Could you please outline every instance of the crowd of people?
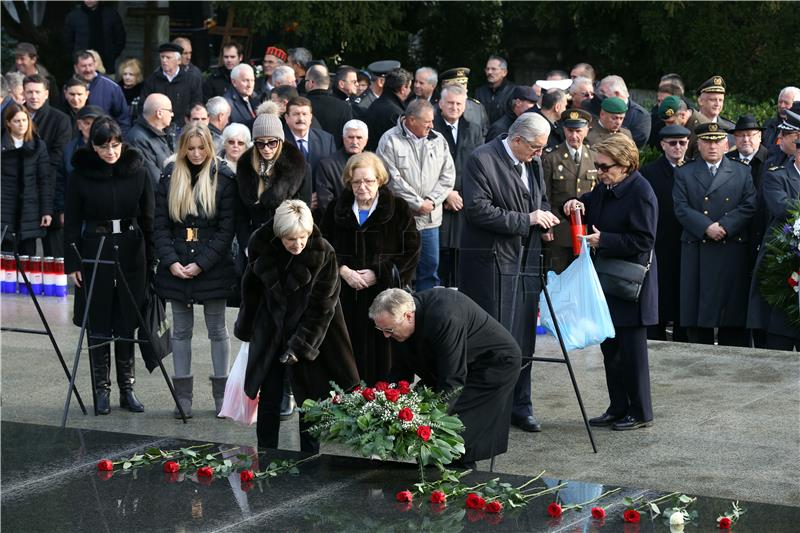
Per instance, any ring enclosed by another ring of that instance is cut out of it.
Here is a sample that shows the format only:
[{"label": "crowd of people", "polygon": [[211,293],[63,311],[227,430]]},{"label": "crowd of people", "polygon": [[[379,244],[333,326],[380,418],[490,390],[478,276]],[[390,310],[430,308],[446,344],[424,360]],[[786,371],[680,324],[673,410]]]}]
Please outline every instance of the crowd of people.
[{"label": "crowd of people", "polygon": [[[486,402],[509,407],[489,431],[506,435],[509,422],[528,432],[542,429],[533,409],[531,357],[535,350],[541,267],[561,273],[574,258],[569,221],[574,210],[582,211],[595,259],[627,261],[648,267],[639,297],[634,300],[606,292],[617,336],[602,343],[610,404],[591,424],[625,431],[652,424],[647,339],[783,349],[800,349],[800,332],[761,298],[755,278],[769,226],[785,221],[787,205],[800,193],[800,88],[786,87],[779,94],[776,117],[761,125],[750,115],[724,119],[725,79],[715,74],[697,88],[695,104],[677,73],[659,79],[656,104],[648,111],[632,99],[622,76],[597,77],[591,65],[581,62],[569,72],[555,70],[531,85],[511,83],[505,58],[490,56],[484,72],[487,81],[468,97],[469,68],[405,70],[397,60],[378,61],[361,70],[344,64],[333,71],[304,48],[267,47],[257,69],[244,61],[242,45],[223,43],[218,66],[205,76],[191,61],[191,40],[182,37],[159,46],[160,67],[146,74],[140,61],[82,47],[73,53],[74,76],[60,87],[40,63],[35,45],[19,43],[15,70],[3,77],[2,196],[3,249],[33,254],[39,238],[45,255],[63,256],[76,289],[75,317],[82,317],[87,277],[72,244],[86,257],[96,257],[101,236],[106,238],[101,258],[118,259],[138,306],[151,284],[172,310],[173,385],[183,412],[192,417],[194,305],[202,305],[213,364],[212,393],[219,412],[228,374],[231,346],[225,315],[227,305],[241,306],[234,334],[250,344],[245,390],[253,399],[259,392],[258,444],[276,447],[280,419],[291,415],[294,399],[326,397],[329,379],[344,387],[408,376],[417,350],[419,378],[441,388],[465,387],[461,402],[471,436],[483,434],[470,424],[487,424]],[[90,320],[93,335],[132,338],[137,321],[112,268],[99,267]],[[114,347],[121,407],[140,413],[145,408],[135,395],[133,343],[117,342]],[[90,350],[99,413],[110,412],[110,345]],[[470,462],[505,449],[505,439],[489,447],[468,443]],[[648,144],[663,153],[657,160],[640,167],[640,149]],[[484,372],[487,363],[508,369],[504,376]],[[457,298],[441,292],[441,286],[459,289]],[[103,64],[116,70],[116,81],[104,73]],[[318,449],[306,434],[302,449]]]}]

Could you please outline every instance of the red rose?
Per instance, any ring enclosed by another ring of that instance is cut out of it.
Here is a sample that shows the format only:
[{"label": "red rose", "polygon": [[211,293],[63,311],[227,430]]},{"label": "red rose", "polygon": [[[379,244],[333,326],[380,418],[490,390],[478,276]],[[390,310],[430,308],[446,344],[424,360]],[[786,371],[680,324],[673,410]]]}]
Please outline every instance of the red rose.
[{"label": "red rose", "polygon": [[503,507],[501,503],[498,501],[491,501],[486,504],[486,512],[495,514],[501,512]]},{"label": "red rose", "polygon": [[373,401],[375,398],[375,392],[373,388],[366,388],[361,391],[361,396],[368,401]]},{"label": "red rose", "polygon": [[410,391],[410,385],[408,381],[402,380],[397,383],[397,389],[399,390],[401,394],[408,394]]},{"label": "red rose", "polygon": [[408,422],[410,422],[414,417],[413,411],[409,408],[408,407],[404,407],[399,411],[398,415],[399,419]]},{"label": "red rose", "polygon": [[732,519],[726,516],[722,516],[718,521],[718,527],[724,529],[728,529],[731,527],[732,523]]},{"label": "red rose", "polygon": [[430,438],[431,434],[431,430],[429,426],[425,425],[420,425],[417,430],[417,434],[422,440],[427,442]]},{"label": "red rose", "polygon": [[374,384],[374,389],[378,390],[379,391],[385,391],[389,388],[389,384],[387,382],[383,381],[379,381]]},{"label": "red rose", "polygon": [[362,390],[361,386],[356,386],[352,391],[353,393],[357,393],[361,391]]},{"label": "red rose", "polygon": [[214,473],[214,469],[208,466],[203,466],[198,469],[197,472],[198,477],[213,477]]},{"label": "red rose", "polygon": [[466,507],[469,509],[474,509],[479,510],[484,508],[486,504],[485,499],[476,493],[468,493],[466,500]]},{"label": "red rose", "polygon": [[430,498],[430,503],[441,504],[446,502],[446,495],[443,491],[436,490],[431,493]]},{"label": "red rose", "polygon": [[342,402],[342,397],[338,394],[337,394],[333,396],[332,401],[333,404],[341,404]]},{"label": "red rose", "polygon": [[640,513],[633,509],[629,509],[624,512],[623,517],[624,521],[630,523],[639,523],[640,519]]},{"label": "red rose", "polygon": [[561,516],[563,512],[562,508],[557,502],[552,502],[547,508],[547,512],[551,517],[555,518]]},{"label": "red rose", "polygon": [[396,500],[399,502],[410,502],[413,500],[413,496],[411,492],[407,490],[403,490],[405,491],[401,491],[396,494]]},{"label": "red rose", "polygon": [[180,466],[177,462],[173,461],[168,461],[164,463],[163,468],[164,472],[169,473],[174,473],[179,472],[180,468]]},{"label": "red rose", "polygon": [[254,473],[250,470],[242,470],[240,473],[240,480],[243,482],[248,482],[253,480],[255,476],[254,477]]},{"label": "red rose", "polygon": [[107,459],[103,459],[98,462],[97,467],[99,471],[113,471],[113,462]]},{"label": "red rose", "polygon": [[393,389],[388,389],[384,392],[386,400],[392,403],[396,403],[398,400],[401,394],[399,390]]},{"label": "red rose", "polygon": [[598,519],[604,519],[606,515],[606,512],[604,508],[600,507],[593,507],[591,510],[591,514],[593,518]]}]

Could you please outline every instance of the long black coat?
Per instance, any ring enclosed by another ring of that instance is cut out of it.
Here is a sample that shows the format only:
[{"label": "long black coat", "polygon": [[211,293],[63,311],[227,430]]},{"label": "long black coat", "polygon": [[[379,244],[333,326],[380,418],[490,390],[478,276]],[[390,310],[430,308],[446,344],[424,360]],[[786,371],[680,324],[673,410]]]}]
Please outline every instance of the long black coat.
[{"label": "long black coat", "polygon": [[[102,37],[100,46],[96,48],[106,68],[113,72],[115,68],[115,62],[125,47],[126,43],[126,36],[125,27],[116,6],[100,3],[92,11],[82,3],[72,10],[67,16],[64,23],[63,39],[66,50],[70,55],[78,51],[93,48],[93,33],[99,32]],[[56,87],[51,87],[51,91],[55,91]]]},{"label": "long black coat", "polygon": [[355,386],[359,379],[339,299],[340,279],[334,250],[315,227],[305,249],[297,257],[289,254],[273,231],[270,223],[255,232],[249,244],[249,264],[242,280],[242,301],[234,332],[237,338],[250,342],[248,363],[244,386],[245,393],[251,398],[255,398],[272,365],[279,364],[279,358],[288,348],[300,361],[291,367],[292,389],[300,404],[307,398],[318,399],[328,396],[331,380],[346,390]]},{"label": "long black coat", "polygon": [[[66,145],[72,137],[72,125],[68,115],[46,103],[36,112],[32,120],[36,126],[38,135],[45,143],[47,147],[52,176],[56,176],[64,151]],[[50,186],[55,187],[55,181],[53,181]]]},{"label": "long black coat", "polygon": [[204,104],[202,90],[202,78],[190,71],[180,69],[172,81],[168,80],[160,67],[155,70],[145,79],[142,90],[141,101],[144,102],[151,93],[160,93],[166,95],[172,103],[174,115],[174,120],[182,123],[187,112],[195,104]]},{"label": "long black coat", "polygon": [[317,195],[318,207],[323,214],[330,203],[336,199],[341,193],[344,187],[342,176],[344,168],[350,156],[343,148],[320,160],[316,168],[313,173],[313,179]]},{"label": "long black coat", "polygon": [[[756,209],[756,192],[747,166],[725,158],[721,160],[716,176],[712,177],[704,160],[700,158],[674,170],[675,183],[673,195],[676,216],[683,226],[682,232],[680,314],[681,325],[689,327],[745,327],[751,268],[749,236],[749,226]],[[705,236],[706,228],[716,221],[727,231],[727,237],[719,242]]]},{"label": "long black coat", "polygon": [[[763,176],[763,194],[766,210],[772,219],[764,237],[764,242],[770,239],[774,228],[784,225],[788,218],[788,209],[792,203],[800,199],[800,174],[794,164],[795,159],[791,159],[789,165],[767,170]],[[761,295],[758,270],[766,253],[766,247],[762,244],[758,257],[749,294],[749,302],[747,322],[747,327],[766,330],[770,333],[793,338],[800,338],[800,331],[795,327],[790,325],[787,316],[783,311],[768,304]]]},{"label": "long black coat", "polygon": [[665,323],[671,321],[679,322],[680,298],[681,233],[683,229],[675,214],[672,194],[674,186],[674,169],[664,155],[641,168],[640,172],[650,184],[658,201],[658,221],[655,246],[655,254],[659,261],[658,278],[658,305],[659,323]]},{"label": "long black coat", "polygon": [[[579,198],[586,208],[584,222],[601,232],[600,244],[596,252],[596,257],[620,259],[645,265],[655,244],[658,215],[658,202],[651,186],[637,170],[611,189],[601,184]],[[615,326],[634,327],[658,324],[658,262],[655,253],[649,271],[645,278],[638,302],[632,302],[606,295],[612,321]]]},{"label": "long black coat", "polygon": [[404,104],[397,95],[389,91],[384,91],[382,95],[373,102],[368,108],[364,121],[368,124],[369,137],[366,149],[370,151],[376,151],[380,139],[385,132],[396,126],[400,117],[404,115],[405,111]]},{"label": "long black coat", "polygon": [[[460,275],[459,288],[492,316],[509,329],[526,355],[532,353],[535,342],[536,311],[541,287],[540,278],[541,227],[529,225],[529,213],[537,209],[550,210],[542,177],[541,162],[537,159],[527,166],[530,190],[526,188],[514,170],[513,163],[499,138],[476,149],[468,160],[462,179],[464,203],[464,222],[460,244]],[[522,275],[517,263],[522,256]],[[515,299],[515,308],[512,313],[512,304]],[[514,299],[514,287],[518,295]]]},{"label": "long black coat", "polygon": [[[156,199],[154,242],[159,264],[156,276],[156,289],[161,297],[189,304],[200,303],[217,299],[227,299],[237,287],[236,273],[230,249],[235,227],[235,210],[237,190],[234,174],[227,165],[221,164],[217,175],[216,196],[216,212],[212,218],[204,214],[187,216],[184,221],[174,221],[169,214],[168,197],[174,164],[170,164],[165,170],[164,176],[160,181]],[[202,269],[201,274],[191,279],[183,279],[173,276],[169,267],[177,261],[184,266],[194,262]],[[199,232],[198,241],[186,241],[187,228],[197,228]]]},{"label": "long black coat", "polygon": [[[114,260],[114,246],[118,246],[120,265],[138,306],[143,304],[146,284],[147,270],[153,261],[152,235],[154,216],[154,196],[151,182],[144,166],[144,159],[137,149],[124,146],[121,156],[114,165],[109,165],[100,159],[95,152],[87,148],[79,149],[73,157],[74,170],[68,187],[65,211],[64,238],[66,252],[65,269],[68,274],[82,269],[79,259],[72,251],[71,243],[75,243],[84,259],[95,259],[102,235],[83,232],[84,222],[118,219],[136,219],[138,228],[118,234],[107,234],[101,257],[105,260]],[[90,313],[90,327],[95,332],[131,333],[137,325],[137,317],[121,282],[116,282],[115,267],[108,265],[99,265]],[[86,264],[83,269],[83,287],[76,290],[73,323],[80,325],[83,317],[84,293],[88,286],[93,265]]]},{"label": "long black coat", "polygon": [[318,120],[323,130],[332,135],[337,149],[340,149],[343,145],[343,128],[346,122],[353,118],[352,109],[348,103],[326,91],[321,89],[316,89],[307,93],[306,97],[311,101],[313,114]]},{"label": "long black coat", "polygon": [[[453,190],[460,194],[463,192],[462,179],[467,160],[474,150],[483,144],[483,140],[479,126],[471,123],[463,117],[458,121],[457,142],[453,139],[452,130],[446,123],[441,114],[437,112],[434,121],[434,129],[443,135],[448,144],[451,156],[453,158],[456,171],[456,175]],[[455,212],[443,208],[442,224],[439,233],[441,248],[458,248],[460,244],[461,233],[463,224],[463,211]]]},{"label": "long black coat", "polygon": [[[750,160],[749,164],[751,171],[751,177],[756,190],[757,202],[757,207],[750,226],[750,237],[751,255],[754,265],[757,258],[760,246],[771,219],[770,212],[766,209],[763,194],[763,176],[768,168],[764,166],[768,155],[768,149],[762,144]],[[738,150],[735,149],[726,153],[726,157],[738,161],[740,157]]]},{"label": "long black coat", "polygon": [[381,333],[376,330],[368,317],[368,309],[377,294],[386,289],[399,286],[393,278],[393,267],[397,268],[400,277],[399,282],[404,286],[410,284],[418,262],[420,250],[420,241],[413,214],[405,201],[392,193],[386,186],[379,188],[377,206],[361,227],[353,211],[354,196],[351,189],[345,189],[337,200],[328,207],[321,228],[323,235],[334,248],[340,266],[345,265],[354,270],[371,269],[376,273],[377,283],[366,289],[356,291],[343,282],[340,297],[360,376],[369,386],[378,380],[387,379],[391,364],[391,346]]},{"label": "long black coat", "polygon": [[467,462],[486,459],[506,451],[511,414],[512,393],[520,372],[521,353],[518,345],[508,331],[479,306],[462,293],[444,288],[436,288],[415,294],[415,331],[404,343],[392,342],[398,354],[392,374],[399,379],[413,380],[415,373],[424,384],[443,392],[464,387],[452,406],[450,412],[458,415],[466,427],[463,435],[466,451],[463,460]]},{"label": "long black coat", "polygon": [[485,108],[488,115],[489,123],[493,123],[503,116],[509,109],[509,104],[512,98],[513,92],[516,86],[506,79],[497,89],[492,89],[488,84],[478,87],[475,92],[475,98],[482,103]]},{"label": "long black coat", "polygon": [[[26,142],[19,148],[15,148],[12,137],[4,129],[1,142],[2,154],[0,161],[2,179],[0,189],[0,215],[3,227],[8,225],[8,239],[11,232],[17,232],[20,241],[44,236],[46,232],[45,228],[40,227],[41,217],[53,214],[53,203],[54,179],[49,161],[45,143],[35,135],[31,141]],[[18,198],[22,209],[17,211]]]}]

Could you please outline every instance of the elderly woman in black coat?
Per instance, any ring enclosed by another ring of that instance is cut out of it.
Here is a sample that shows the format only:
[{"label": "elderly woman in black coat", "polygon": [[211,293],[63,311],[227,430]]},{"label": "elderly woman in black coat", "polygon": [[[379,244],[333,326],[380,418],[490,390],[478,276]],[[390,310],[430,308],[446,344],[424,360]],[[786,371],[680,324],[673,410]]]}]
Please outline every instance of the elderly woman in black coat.
[{"label": "elderly woman in black coat", "polygon": [[[235,327],[235,335],[241,340],[250,342],[248,363],[244,386],[245,393],[251,398],[259,397],[257,432],[259,447],[277,448],[279,435],[281,392],[285,374],[289,373],[294,393],[301,404],[306,398],[319,399],[328,396],[331,380],[346,390],[355,386],[359,379],[339,299],[340,280],[335,251],[314,226],[310,209],[303,201],[289,200],[279,205],[272,223],[264,225],[254,233],[249,244],[249,263],[242,282],[242,301]],[[318,452],[318,442],[305,432],[306,424],[300,419],[301,450]]]},{"label": "elderly woman in black coat", "polygon": [[[131,301],[113,265],[98,265],[89,316],[89,331],[95,336],[131,338],[138,323],[133,305],[140,307],[144,304],[148,268],[153,262],[152,237],[154,202],[152,183],[147,173],[143,156],[137,149],[122,144],[122,132],[118,124],[110,117],[100,117],[94,123],[90,131],[90,146],[76,151],[73,160],[74,171],[67,190],[64,235],[66,248],[65,267],[76,287],[74,323],[80,326],[84,313],[86,288],[93,265],[83,265],[70,246],[74,242],[84,259],[95,259],[101,239],[105,237],[100,259],[112,261],[117,258],[135,302]],[[120,407],[140,413],[145,409],[134,394],[134,344],[129,342],[114,342],[118,386],[120,390]],[[96,409],[101,415],[110,413],[110,347],[106,346],[90,350],[94,380]]]},{"label": "elderly woman in black coat", "polygon": [[328,206],[321,228],[324,236],[336,250],[340,276],[343,281],[340,297],[360,376],[368,385],[387,379],[391,366],[391,345],[383,335],[372,327],[367,313],[375,295],[388,288],[409,285],[417,264],[420,251],[420,241],[413,214],[404,200],[396,196],[387,188],[388,174],[381,160],[373,153],[365,152],[351,156],[343,171],[344,190],[334,203]]},{"label": "elderly woman in black coat", "polygon": [[53,205],[54,180],[45,143],[34,132],[34,124],[25,107],[12,102],[7,106],[3,116],[2,145],[2,177],[0,193],[2,225],[6,232],[3,242],[3,250],[13,250],[16,238],[17,251],[24,255],[35,255],[36,238],[46,236],[46,229],[52,221]]},{"label": "elderly woman in black coat", "polygon": [[[194,304],[202,304],[210,346],[214,375],[210,377],[217,414],[221,410],[227,378],[230,349],[229,335],[225,322],[226,299],[236,286],[236,274],[230,250],[234,232],[236,187],[233,172],[216,159],[211,134],[205,126],[193,125],[183,129],[174,163],[169,163],[159,184],[156,202],[154,241],[159,264],[156,276],[156,288],[159,295],[170,301],[173,315],[172,339],[175,393],[186,416],[190,416],[193,396],[193,377],[191,369]],[[180,418],[180,412],[176,409],[175,416]]]},{"label": "elderly woman in black coat", "polygon": [[615,337],[601,343],[610,402],[604,414],[589,421],[592,426],[610,426],[616,430],[631,430],[651,425],[653,419],[647,346],[647,326],[658,324],[658,296],[656,259],[653,253],[658,215],[658,203],[651,186],[639,172],[639,155],[635,144],[626,136],[614,135],[593,146],[596,152],[595,163],[601,184],[579,198],[566,201],[563,210],[568,217],[576,208],[585,211],[584,221],[590,229],[587,241],[595,253],[595,262],[604,259],[618,259],[642,265],[650,264],[637,301],[630,301],[613,295],[603,287],[616,333]]}]

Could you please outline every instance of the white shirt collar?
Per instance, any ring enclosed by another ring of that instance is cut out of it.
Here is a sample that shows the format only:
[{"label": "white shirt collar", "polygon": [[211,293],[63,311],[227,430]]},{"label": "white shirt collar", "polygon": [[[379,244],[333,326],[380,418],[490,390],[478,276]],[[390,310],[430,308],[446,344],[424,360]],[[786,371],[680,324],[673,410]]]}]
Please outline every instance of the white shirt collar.
[{"label": "white shirt collar", "polygon": [[572,147],[568,144],[567,143],[567,148],[570,156],[574,161],[576,152],[577,152],[580,157],[581,154],[581,149],[579,148],[577,149]]},{"label": "white shirt collar", "polygon": [[293,135],[296,142],[300,140],[304,140],[306,144],[306,148],[308,148],[309,141],[309,137],[310,129],[309,129],[304,137],[299,137],[292,132]]},{"label": "white shirt collar", "polygon": [[176,71],[174,75],[170,76],[162,69],[162,72],[169,82],[172,82],[177,76],[180,72],[180,66]]},{"label": "white shirt collar", "polygon": [[515,166],[521,163],[516,157],[513,153],[508,142],[508,138],[504,138],[501,142],[506,151],[506,152],[510,157],[512,159],[513,163]]}]

